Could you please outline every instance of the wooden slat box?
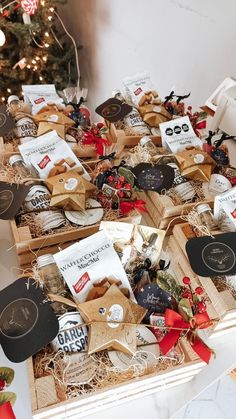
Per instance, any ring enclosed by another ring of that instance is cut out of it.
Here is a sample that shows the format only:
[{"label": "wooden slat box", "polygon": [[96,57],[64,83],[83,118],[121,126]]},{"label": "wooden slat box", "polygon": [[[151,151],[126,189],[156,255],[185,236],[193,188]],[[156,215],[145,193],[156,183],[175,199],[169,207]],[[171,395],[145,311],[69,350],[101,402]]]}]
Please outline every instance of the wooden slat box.
[{"label": "wooden slat box", "polygon": [[148,193],[144,192],[138,192],[137,195],[138,199],[145,201],[148,213],[147,216],[144,212],[143,218],[151,219],[153,226],[160,229],[167,230],[165,234],[170,235],[173,229],[173,226],[177,223],[181,223],[182,221],[181,217],[177,217],[174,219],[171,217],[163,218],[160,212],[148,195]]},{"label": "wooden slat box", "polygon": [[211,329],[211,337],[217,336],[221,334],[229,332],[236,327],[236,292],[234,295],[228,288],[221,291],[218,291],[213,279],[206,277],[202,277],[197,275],[191,270],[187,256],[185,246],[188,240],[196,236],[191,226],[186,223],[184,223],[174,226],[173,233],[175,241],[175,261],[178,260],[180,265],[184,270],[189,269],[185,273],[187,276],[195,278],[198,283],[205,289],[210,300],[215,310],[217,315],[220,319],[219,323],[215,326],[213,332]]},{"label": "wooden slat box", "polygon": [[[125,134],[124,130],[122,130],[116,129],[115,124],[111,123],[107,123],[109,130],[108,136],[109,140],[120,145],[130,146],[134,146],[138,144],[143,135],[138,135],[134,136]],[[160,146],[162,145],[161,137],[159,136],[150,136],[148,135],[152,140],[155,145]]]},{"label": "wooden slat box", "polygon": [[[74,143],[68,143],[72,150],[76,155],[78,158],[93,159],[97,158],[98,156],[96,152],[95,146],[91,145],[81,145]],[[3,137],[0,137],[0,151],[1,155],[2,153],[10,155],[19,154],[18,146],[14,147],[12,143],[9,142],[5,143]]]},{"label": "wooden slat box", "polygon": [[[11,220],[10,224],[16,250],[20,266],[23,267],[30,264],[39,255],[47,253],[53,253],[53,250],[66,243],[70,243],[77,240],[87,237],[99,231],[100,223],[94,225],[83,227],[79,227],[71,230],[44,235],[40,236],[42,237],[33,238],[28,226],[20,227],[17,226],[15,220]],[[131,223],[140,224],[142,216],[138,212],[134,211],[131,215],[127,217],[119,218],[118,221]]]},{"label": "wooden slat box", "polygon": [[[28,361],[28,373],[32,407],[33,419],[51,419],[78,418],[114,406],[114,402],[118,404],[142,397],[149,394],[155,393],[158,391],[184,383],[190,380],[199,373],[206,364],[197,357],[186,340],[181,339],[181,347],[185,355],[185,360],[182,364],[154,373],[130,380],[122,384],[116,385],[105,390],[100,390],[86,396],[81,396],[62,402],[54,402],[55,394],[55,386],[52,385],[51,392],[48,387],[50,383],[47,376],[40,378],[34,378],[33,362],[31,357]],[[53,380],[52,375],[49,380]],[[44,377],[46,380],[44,386]]]},{"label": "wooden slat box", "polygon": [[196,202],[188,203],[184,203],[180,205],[175,205],[170,197],[165,195],[160,195],[160,194],[156,192],[149,191],[148,190],[147,195],[150,199],[159,212],[161,214],[162,218],[166,218],[180,216],[185,213],[189,212],[191,210],[197,205],[202,203],[206,203],[213,207],[213,201],[209,200],[207,200]]}]

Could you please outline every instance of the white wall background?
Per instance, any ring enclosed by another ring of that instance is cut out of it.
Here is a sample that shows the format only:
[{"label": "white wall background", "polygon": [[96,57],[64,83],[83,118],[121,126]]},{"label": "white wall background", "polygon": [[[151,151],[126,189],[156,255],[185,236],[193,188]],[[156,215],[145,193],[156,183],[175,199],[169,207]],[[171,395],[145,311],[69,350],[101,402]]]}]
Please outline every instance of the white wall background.
[{"label": "white wall background", "polygon": [[168,94],[173,85],[179,95],[191,91],[190,102],[194,105],[201,105],[220,82],[227,76],[236,76],[236,0],[231,0],[70,0],[65,12],[65,19],[78,44],[83,44],[83,49],[80,54],[80,64],[82,77],[81,85],[90,87],[89,102],[93,108],[111,95],[112,90],[121,86],[123,78],[144,70],[149,72],[156,88],[162,96]]}]

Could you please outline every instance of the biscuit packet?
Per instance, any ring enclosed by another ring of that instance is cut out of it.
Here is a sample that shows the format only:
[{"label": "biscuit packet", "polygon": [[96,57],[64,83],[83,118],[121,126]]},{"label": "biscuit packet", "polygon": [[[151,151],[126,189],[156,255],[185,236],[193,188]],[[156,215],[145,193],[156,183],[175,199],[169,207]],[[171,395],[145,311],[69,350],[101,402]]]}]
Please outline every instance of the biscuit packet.
[{"label": "biscuit packet", "polygon": [[56,131],[52,131],[50,132],[38,137],[34,140],[19,146],[19,150],[27,166],[33,166],[41,179],[44,179],[64,173],[70,170],[81,168],[81,174],[86,180],[90,180],[91,178],[69,146],[64,140],[59,137]]},{"label": "biscuit packet", "polygon": [[23,85],[22,88],[24,95],[24,101],[30,103],[32,106],[32,115],[34,115],[41,111],[41,110],[49,104],[63,105],[63,99],[59,97],[59,96],[56,91],[55,86],[54,84],[44,84],[42,85]]},{"label": "biscuit packet", "polygon": [[153,104],[153,98],[158,98],[158,103],[160,103],[160,101],[158,97],[158,93],[157,93],[151,80],[149,75],[148,74],[144,72],[145,73],[139,73],[131,77],[126,77],[123,81],[124,84],[128,95],[133,103],[137,106],[142,106],[144,103],[152,101]]},{"label": "biscuit packet", "polygon": [[112,241],[108,237],[104,231],[100,231],[70,246],[64,250],[54,255],[54,259],[70,290],[76,301],[80,303],[86,301],[87,297],[94,286],[100,283],[102,287],[104,278],[108,278],[121,282],[122,286],[128,289],[131,299],[135,300],[128,278],[116,252],[113,247]]}]

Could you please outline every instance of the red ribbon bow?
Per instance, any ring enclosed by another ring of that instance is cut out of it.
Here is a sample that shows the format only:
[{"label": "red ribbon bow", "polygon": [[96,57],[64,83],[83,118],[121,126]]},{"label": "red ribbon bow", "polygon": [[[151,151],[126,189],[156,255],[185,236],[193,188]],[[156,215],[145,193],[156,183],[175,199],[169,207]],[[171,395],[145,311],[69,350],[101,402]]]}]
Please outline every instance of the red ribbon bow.
[{"label": "red ribbon bow", "polygon": [[145,205],[146,205],[145,201],[141,200],[137,200],[135,201],[122,201],[120,204],[119,208],[121,213],[125,215],[129,213],[131,210],[136,209],[141,212],[147,212]]},{"label": "red ribbon bow", "polygon": [[9,401],[0,406],[0,418],[3,419],[16,419],[16,417],[14,413],[10,402]]},{"label": "red ribbon bow", "polygon": [[85,132],[82,140],[82,144],[87,145],[95,145],[96,151],[97,154],[103,156],[104,154],[104,146],[107,145],[111,145],[111,142],[107,139],[100,137],[96,136],[92,133],[88,132]]},{"label": "red ribbon bow", "polygon": [[[165,323],[167,327],[177,328],[189,330],[187,333],[187,337],[193,350],[197,353],[200,358],[207,363],[209,363],[212,351],[208,348],[200,338],[194,333],[197,328],[203,329],[210,326],[210,319],[207,313],[200,314],[196,314],[189,322],[185,321],[182,316],[178,313],[170,309],[167,309],[165,315]],[[176,344],[183,330],[170,330],[167,334],[162,340],[159,344],[161,350],[164,355],[169,352],[172,347]]]}]

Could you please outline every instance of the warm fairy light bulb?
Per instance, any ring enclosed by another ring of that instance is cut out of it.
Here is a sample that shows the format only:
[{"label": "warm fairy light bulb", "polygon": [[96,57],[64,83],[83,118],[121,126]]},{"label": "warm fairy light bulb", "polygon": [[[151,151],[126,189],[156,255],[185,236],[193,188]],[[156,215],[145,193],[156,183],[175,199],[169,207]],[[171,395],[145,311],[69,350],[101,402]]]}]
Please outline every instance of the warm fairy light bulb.
[{"label": "warm fairy light bulb", "polygon": [[32,61],[33,64],[36,64],[36,60],[34,58]]},{"label": "warm fairy light bulb", "polygon": [[39,80],[42,81],[43,79],[42,75],[41,77],[40,75]]},{"label": "warm fairy light bulb", "polygon": [[36,60],[39,61],[40,59],[40,57],[36,56]]},{"label": "warm fairy light bulb", "polygon": [[52,15],[48,16],[48,20],[51,21],[52,20],[52,16],[50,16]]},{"label": "warm fairy light bulb", "polygon": [[0,28],[0,47],[4,45],[6,41],[6,38],[4,33]]},{"label": "warm fairy light bulb", "polygon": [[49,33],[47,32],[45,32],[45,36],[48,37],[49,37]]},{"label": "warm fairy light bulb", "polygon": [[1,99],[3,103],[5,101],[5,97],[3,97]]},{"label": "warm fairy light bulb", "polygon": [[50,12],[54,12],[54,8],[52,7],[49,8]]},{"label": "warm fairy light bulb", "polygon": [[50,45],[47,43],[46,43],[43,45],[47,48],[49,48]]},{"label": "warm fairy light bulb", "polygon": [[28,64],[27,67],[29,69],[32,67]]},{"label": "warm fairy light bulb", "polygon": [[43,56],[43,61],[46,62],[47,60],[47,56]]},{"label": "warm fairy light bulb", "polygon": [[11,93],[11,89],[9,88],[7,88],[7,92],[10,93]]},{"label": "warm fairy light bulb", "polygon": [[41,4],[44,8],[45,4],[45,0],[41,0]]}]

